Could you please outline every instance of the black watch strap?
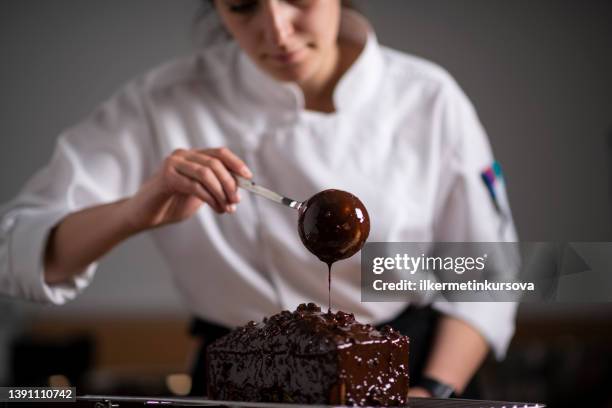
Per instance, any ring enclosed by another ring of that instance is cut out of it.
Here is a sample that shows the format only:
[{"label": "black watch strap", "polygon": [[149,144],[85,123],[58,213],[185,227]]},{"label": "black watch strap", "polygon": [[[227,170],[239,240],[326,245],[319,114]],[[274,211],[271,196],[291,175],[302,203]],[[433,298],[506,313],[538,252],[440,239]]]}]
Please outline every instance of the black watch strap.
[{"label": "black watch strap", "polygon": [[432,397],[439,398],[448,398],[455,395],[454,389],[451,386],[441,382],[429,377],[423,377],[415,386],[423,388],[427,390],[431,393]]}]

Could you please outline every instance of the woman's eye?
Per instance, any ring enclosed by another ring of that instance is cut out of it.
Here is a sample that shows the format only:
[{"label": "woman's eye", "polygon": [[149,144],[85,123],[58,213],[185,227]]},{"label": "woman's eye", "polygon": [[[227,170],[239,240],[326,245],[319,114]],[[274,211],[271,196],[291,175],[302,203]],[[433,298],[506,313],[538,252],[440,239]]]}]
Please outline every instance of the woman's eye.
[{"label": "woman's eye", "polygon": [[236,13],[243,14],[247,14],[252,12],[256,10],[258,3],[257,1],[241,1],[243,2],[232,3],[228,4],[228,7],[231,12]]},{"label": "woman's eye", "polygon": [[311,0],[286,0],[287,2],[299,7],[306,6],[310,4],[311,2]]}]

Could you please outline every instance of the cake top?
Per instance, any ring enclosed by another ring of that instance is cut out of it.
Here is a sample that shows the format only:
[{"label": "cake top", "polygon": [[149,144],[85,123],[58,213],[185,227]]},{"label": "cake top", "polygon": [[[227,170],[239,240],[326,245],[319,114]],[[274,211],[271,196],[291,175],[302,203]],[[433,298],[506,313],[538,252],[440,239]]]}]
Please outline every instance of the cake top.
[{"label": "cake top", "polygon": [[289,349],[294,353],[311,355],[327,353],[334,350],[350,347],[356,344],[373,344],[394,343],[408,340],[397,331],[388,326],[383,327],[380,332],[369,324],[362,324],[356,321],[353,314],[340,311],[334,313],[321,311],[320,307],[312,303],[299,305],[294,312],[284,311],[263,320],[260,324],[252,321],[214,342],[210,347],[210,351],[219,350],[238,353],[249,353],[255,351],[267,351],[277,353]]}]

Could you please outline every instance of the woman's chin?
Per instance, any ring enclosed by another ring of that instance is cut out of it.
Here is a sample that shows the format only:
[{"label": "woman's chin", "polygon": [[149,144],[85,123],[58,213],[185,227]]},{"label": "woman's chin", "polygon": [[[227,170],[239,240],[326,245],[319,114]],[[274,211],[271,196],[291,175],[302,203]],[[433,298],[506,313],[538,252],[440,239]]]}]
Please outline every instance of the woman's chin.
[{"label": "woman's chin", "polygon": [[282,82],[294,82],[299,84],[300,83],[305,81],[307,77],[306,75],[301,75],[303,74],[293,72],[289,73],[285,72],[286,73],[280,73],[276,75],[276,79]]},{"label": "woman's chin", "polygon": [[295,64],[277,65],[270,67],[266,67],[266,71],[270,74],[276,79],[283,82],[295,82],[299,83],[304,82],[311,77],[313,69],[310,69],[309,64],[303,63],[301,64]]}]

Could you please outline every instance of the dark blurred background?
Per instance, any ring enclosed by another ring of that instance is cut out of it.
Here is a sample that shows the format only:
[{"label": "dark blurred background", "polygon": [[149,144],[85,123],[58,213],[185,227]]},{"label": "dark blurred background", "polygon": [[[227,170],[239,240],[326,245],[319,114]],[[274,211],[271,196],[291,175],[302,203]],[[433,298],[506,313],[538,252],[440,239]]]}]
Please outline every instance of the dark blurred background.
[{"label": "dark blurred background", "polygon": [[[612,241],[612,1],[523,0],[362,0],[355,3],[373,23],[381,43],[432,60],[449,70],[471,98],[488,133],[496,155],[505,170],[510,198],[521,241]],[[188,54],[199,40],[192,28],[201,3],[194,0],[0,0],[0,187],[0,204],[10,200],[32,174],[49,160],[58,133],[76,122],[127,81],[168,58]],[[171,273],[144,234],[131,240],[104,259],[93,284],[80,298],[63,307],[46,307],[0,298],[0,384],[72,383],[91,393],[184,394],[194,343],[187,335],[188,313],[173,287]],[[543,401],[555,406],[612,406],[608,393],[612,386],[612,307],[608,304],[521,305],[517,323],[517,332],[505,363],[487,362],[479,379],[484,398]]]}]

